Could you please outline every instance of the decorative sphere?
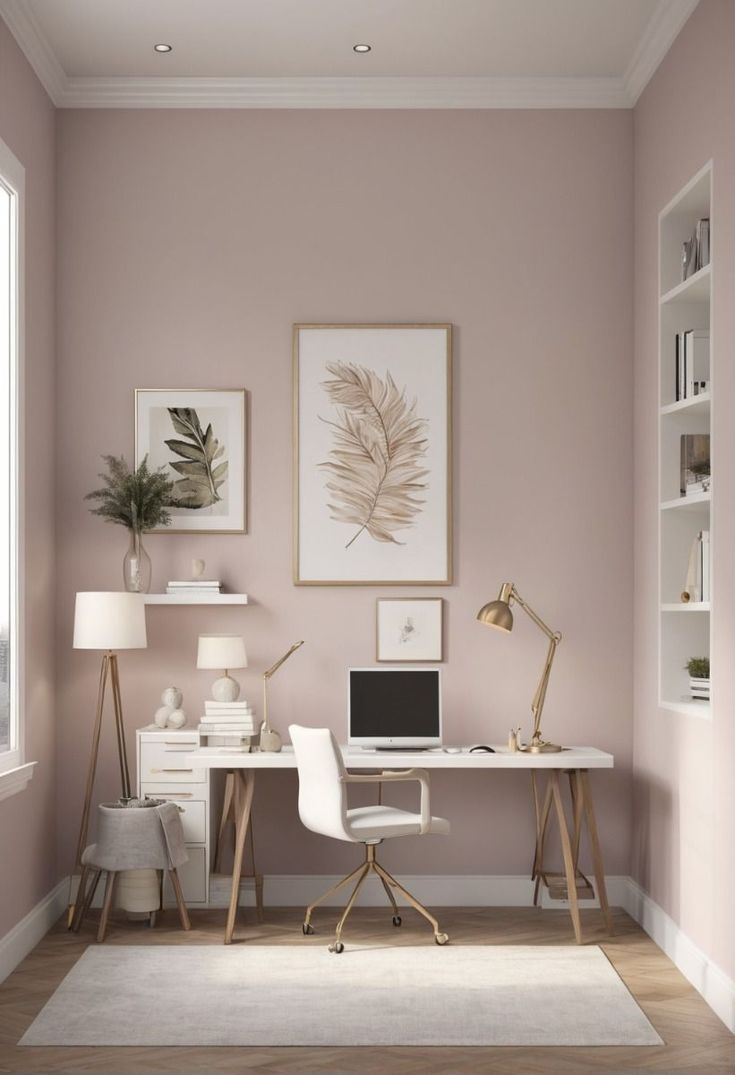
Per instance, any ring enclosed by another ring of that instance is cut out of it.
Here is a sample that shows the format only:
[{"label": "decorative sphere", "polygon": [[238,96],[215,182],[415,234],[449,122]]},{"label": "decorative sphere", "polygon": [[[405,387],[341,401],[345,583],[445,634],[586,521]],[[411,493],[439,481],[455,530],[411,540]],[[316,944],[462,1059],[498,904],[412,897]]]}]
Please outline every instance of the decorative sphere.
[{"label": "decorative sphere", "polygon": [[233,702],[237,700],[240,692],[240,687],[236,680],[228,676],[223,676],[215,681],[212,685],[212,695],[214,700],[220,702]]},{"label": "decorative sphere", "polygon": [[176,728],[180,728],[185,725],[187,720],[185,712],[181,709],[177,708],[169,714],[167,724],[169,727]]},{"label": "decorative sphere", "polygon": [[161,696],[161,700],[164,706],[168,706],[172,709],[178,709],[181,707],[183,699],[183,693],[176,687],[166,687]]},{"label": "decorative sphere", "polygon": [[174,711],[169,705],[164,705],[157,709],[154,716],[154,723],[160,728],[165,728],[167,724],[169,716]]}]

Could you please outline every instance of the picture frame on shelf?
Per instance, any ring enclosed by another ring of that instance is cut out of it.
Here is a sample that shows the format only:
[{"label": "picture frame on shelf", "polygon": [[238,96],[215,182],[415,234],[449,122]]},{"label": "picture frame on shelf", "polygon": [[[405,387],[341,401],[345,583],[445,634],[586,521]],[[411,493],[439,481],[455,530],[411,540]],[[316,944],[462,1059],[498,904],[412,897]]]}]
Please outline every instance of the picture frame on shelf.
[{"label": "picture frame on shelf", "polygon": [[294,326],[294,582],[298,585],[362,585],[449,584],[452,578],[451,517],[451,446],[452,327],[448,324],[298,324]]},{"label": "picture frame on shelf", "polygon": [[166,533],[246,533],[247,473],[246,389],[135,389],[135,452],[136,466],[147,454],[151,468],[164,467],[173,480],[180,503],[170,508],[172,521]]},{"label": "picture frame on shelf", "polygon": [[443,599],[439,597],[418,597],[414,598],[378,598],[376,602],[376,660],[380,662],[441,662],[443,658]]}]

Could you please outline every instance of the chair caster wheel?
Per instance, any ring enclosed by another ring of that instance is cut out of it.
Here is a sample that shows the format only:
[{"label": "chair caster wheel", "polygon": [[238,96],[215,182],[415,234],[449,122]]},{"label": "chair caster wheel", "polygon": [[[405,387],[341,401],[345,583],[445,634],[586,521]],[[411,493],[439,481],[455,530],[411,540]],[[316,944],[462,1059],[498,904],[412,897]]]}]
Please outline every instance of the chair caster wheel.
[{"label": "chair caster wheel", "polygon": [[435,944],[442,946],[447,944],[449,940],[448,934],[444,933],[439,933],[435,934]]},{"label": "chair caster wheel", "polygon": [[338,941],[329,946],[329,951],[336,954],[341,954],[344,950],[344,944]]},{"label": "chair caster wheel", "polygon": [[400,915],[394,915],[392,919],[392,924],[393,922],[394,927],[400,927],[402,923],[402,919],[401,919]]},{"label": "chair caster wheel", "polygon": [[313,927],[308,923],[304,923],[302,926],[302,931],[304,935],[311,935],[315,932]]}]

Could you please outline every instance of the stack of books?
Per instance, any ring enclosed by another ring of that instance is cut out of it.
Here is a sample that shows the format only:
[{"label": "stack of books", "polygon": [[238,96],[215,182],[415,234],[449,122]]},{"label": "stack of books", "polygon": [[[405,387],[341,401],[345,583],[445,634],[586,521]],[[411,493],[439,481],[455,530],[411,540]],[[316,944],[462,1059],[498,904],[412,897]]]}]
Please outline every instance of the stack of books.
[{"label": "stack of books", "polygon": [[247,740],[246,746],[250,746],[250,740],[257,732],[254,712],[246,700],[240,700],[233,702],[219,702],[208,699],[205,703],[205,713],[201,718],[198,731],[208,739],[208,746],[239,746],[243,744],[243,740]]},{"label": "stack of books", "polygon": [[675,365],[675,401],[685,400],[710,390],[710,330],[697,329],[678,332],[675,339],[676,354]]},{"label": "stack of books", "polygon": [[218,593],[222,592],[222,583],[218,580],[192,580],[186,581],[172,580],[167,583],[166,593],[171,594],[203,594]]}]

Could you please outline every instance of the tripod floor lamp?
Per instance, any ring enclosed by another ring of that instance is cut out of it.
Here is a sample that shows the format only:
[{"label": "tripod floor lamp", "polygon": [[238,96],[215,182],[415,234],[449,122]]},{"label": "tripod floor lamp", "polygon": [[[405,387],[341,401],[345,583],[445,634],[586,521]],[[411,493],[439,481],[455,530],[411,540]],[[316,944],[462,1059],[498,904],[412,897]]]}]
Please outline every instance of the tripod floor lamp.
[{"label": "tripod floor lamp", "polygon": [[[79,592],[76,596],[73,645],[75,649],[96,650],[103,652],[101,666],[96,710],[81,822],[72,877],[79,867],[86,844],[90,812],[101,736],[105,698],[108,687],[112,696],[115,734],[120,772],[122,798],[131,799],[131,788],[124,731],[117,652],[124,649],[139,649],[147,647],[144,596],[138,593],[116,592]],[[68,924],[73,919],[74,907],[70,889]]]},{"label": "tripod floor lamp", "polygon": [[501,588],[498,599],[483,606],[476,617],[482,623],[505,632],[512,631],[514,621],[511,605],[514,601],[521,606],[529,617],[549,639],[549,645],[545,662],[531,706],[533,721],[532,738],[526,746],[518,749],[531,753],[555,753],[561,751],[563,747],[543,740],[541,733],[541,717],[545,700],[550,673],[557,647],[562,637],[560,633],[552,630],[522,598],[512,583],[504,583]]}]

